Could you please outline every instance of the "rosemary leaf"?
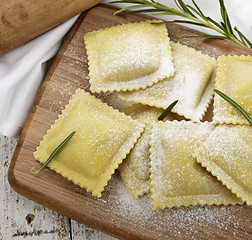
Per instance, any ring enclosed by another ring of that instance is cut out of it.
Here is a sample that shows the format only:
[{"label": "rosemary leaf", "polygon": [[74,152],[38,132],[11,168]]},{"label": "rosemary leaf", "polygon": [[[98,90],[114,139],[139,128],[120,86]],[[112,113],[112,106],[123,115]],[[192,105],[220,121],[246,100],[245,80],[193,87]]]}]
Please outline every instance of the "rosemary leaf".
[{"label": "rosemary leaf", "polygon": [[208,38],[223,39],[228,39],[224,36],[214,35],[202,35],[198,36],[184,36],[181,38]]},{"label": "rosemary leaf", "polygon": [[[207,21],[207,17],[203,14],[191,6],[189,5],[186,6],[193,11],[196,15],[200,16],[203,20]],[[197,17],[195,15],[192,16]]]},{"label": "rosemary leaf", "polygon": [[179,3],[178,4],[178,0],[174,0],[175,3],[180,10],[183,11],[183,10]]},{"label": "rosemary leaf", "polygon": [[232,28],[227,12],[226,8],[224,4],[224,0],[219,0],[220,4],[222,17],[224,21],[224,23],[226,27],[226,29],[229,34],[229,35],[233,34]]},{"label": "rosemary leaf", "polygon": [[227,95],[220,91],[216,89],[213,90],[221,97],[234,107],[245,117],[250,124],[251,126],[252,124],[252,120],[248,114],[242,107],[229,97]]},{"label": "rosemary leaf", "polygon": [[[198,15],[204,16],[205,19],[205,16],[199,7],[194,0],[192,0],[193,3],[197,10],[198,10],[199,14]],[[193,7],[190,8],[193,9]]]},{"label": "rosemary leaf", "polygon": [[163,120],[169,113],[177,103],[178,101],[179,100],[175,100],[174,102],[169,105],[166,109],[158,118],[159,121]]},{"label": "rosemary leaf", "polygon": [[[121,9],[115,12],[114,15],[119,14],[123,11],[127,10],[136,9],[134,8],[139,8],[139,6],[130,6],[124,9]],[[145,4],[140,7],[146,7],[151,5]]]},{"label": "rosemary leaf", "polygon": [[[158,12],[160,11],[153,9],[152,9],[144,9],[142,10],[129,11],[121,12],[120,11],[119,15],[126,15],[136,13],[147,13],[150,12],[148,13],[155,12],[153,13]],[[114,15],[116,14],[118,13],[114,13]]]},{"label": "rosemary leaf", "polygon": [[177,0],[179,3],[183,11],[189,14],[194,17],[196,17],[189,9],[187,5],[181,0]]},{"label": "rosemary leaf", "polygon": [[52,153],[48,158],[45,163],[44,163],[40,169],[34,172],[31,172],[35,174],[36,174],[40,172],[46,167],[59,151],[61,151],[61,150],[68,142],[73,136],[75,133],[75,131],[73,131],[68,137],[64,139]]},{"label": "rosemary leaf", "polygon": [[223,31],[225,31],[225,28],[220,24],[214,20],[210,17],[206,17],[207,21],[208,21],[212,23],[217,26],[217,27]]},{"label": "rosemary leaf", "polygon": [[238,30],[236,26],[235,25],[234,29],[239,35],[241,39],[245,41],[250,47],[251,49],[252,47],[252,43],[243,35],[245,34],[243,34]]},{"label": "rosemary leaf", "polygon": [[[183,20],[174,20],[172,21],[155,22],[151,23],[153,24],[157,24],[170,23],[183,23],[196,25],[201,26],[205,26],[203,24],[195,22]],[[155,14],[154,14],[152,15],[157,15]]]}]

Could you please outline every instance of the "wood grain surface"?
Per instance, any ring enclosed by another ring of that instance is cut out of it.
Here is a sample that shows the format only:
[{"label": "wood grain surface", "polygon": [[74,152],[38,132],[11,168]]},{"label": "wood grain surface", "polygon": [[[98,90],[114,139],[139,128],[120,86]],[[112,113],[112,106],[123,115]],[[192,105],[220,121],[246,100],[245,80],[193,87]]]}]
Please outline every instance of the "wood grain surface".
[{"label": "wood grain surface", "polygon": [[[9,170],[9,181],[14,190],[27,197],[70,218],[121,239],[241,239],[252,239],[252,208],[245,205],[239,206],[201,206],[176,208],[152,211],[149,196],[144,197],[139,200],[134,200],[126,189],[117,173],[112,177],[101,198],[97,198],[48,168],[37,175],[31,173],[32,168],[39,168],[40,164],[33,158],[33,153],[41,140],[69,100],[71,96],[77,88],[83,88],[89,90],[88,66],[83,37],[86,32],[118,24],[143,20],[150,17],[139,15],[113,16],[114,9],[105,5],[99,5],[82,15],[74,26],[62,48],[58,54],[41,88],[19,139]],[[230,42],[219,40],[191,39],[183,39],[183,35],[196,35],[201,33],[194,30],[174,24],[169,24],[167,27],[171,40],[182,43],[215,57],[224,54],[251,55],[251,51]]]},{"label": "wood grain surface", "polygon": [[101,2],[101,0],[74,0],[76,1],[68,0],[53,1],[47,0],[39,0],[35,1],[31,0],[0,0],[0,56],[7,52],[24,43],[36,37],[71,18],[84,11]]}]

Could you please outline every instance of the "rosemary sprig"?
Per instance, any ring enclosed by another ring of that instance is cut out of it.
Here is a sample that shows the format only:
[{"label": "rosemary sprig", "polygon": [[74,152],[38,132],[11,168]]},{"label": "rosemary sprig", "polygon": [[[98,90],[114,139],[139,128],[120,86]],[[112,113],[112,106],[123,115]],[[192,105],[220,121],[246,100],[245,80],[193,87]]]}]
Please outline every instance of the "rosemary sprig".
[{"label": "rosemary sprig", "polygon": [[[220,10],[222,18],[222,22],[220,24],[210,17],[205,15],[201,10],[194,0],[192,0],[193,5],[185,4],[183,0],[174,0],[178,8],[179,9],[172,8],[162,4],[153,0],[122,0],[110,2],[113,3],[129,3],[134,5],[117,10],[114,14],[121,14],[144,13],[152,13],[152,15],[174,15],[182,17],[189,20],[183,20],[165,21],[160,23],[170,23],[170,22],[191,24],[200,26],[208,28],[214,30],[220,34],[214,35],[190,36],[186,36],[184,37],[196,38],[213,38],[224,39],[229,40],[245,47],[252,48],[252,43],[238,30],[236,26],[233,28],[230,21],[224,2],[224,0],[219,0]],[[139,10],[135,10],[134,9],[142,8]],[[134,11],[126,11],[128,10],[132,10]],[[159,23],[153,23],[156,24],[161,24]]]},{"label": "rosemary sprig", "polygon": [[166,117],[176,104],[177,104],[178,100],[175,100],[174,102],[169,105],[166,109],[158,118],[159,121],[161,121]]},{"label": "rosemary sprig", "polygon": [[233,100],[225,94],[222,92],[216,89],[213,90],[221,97],[234,107],[245,117],[250,124],[251,126],[252,124],[252,120],[246,111],[239,105]]},{"label": "rosemary sprig", "polygon": [[32,173],[36,174],[40,172],[46,167],[59,151],[61,151],[61,150],[68,142],[73,136],[75,133],[75,131],[73,131],[68,137],[63,140],[63,142],[61,142],[48,158],[44,164],[43,164],[39,170],[32,172]]}]

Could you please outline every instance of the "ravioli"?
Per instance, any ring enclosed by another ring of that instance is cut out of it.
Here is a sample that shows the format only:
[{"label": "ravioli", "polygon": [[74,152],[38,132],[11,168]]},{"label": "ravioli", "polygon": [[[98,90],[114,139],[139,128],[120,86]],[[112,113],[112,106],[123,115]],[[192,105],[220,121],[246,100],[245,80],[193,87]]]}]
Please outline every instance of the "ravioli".
[{"label": "ravioli", "polygon": [[95,97],[84,91],[79,89],[76,92],[65,109],[45,136],[34,154],[35,158],[43,164],[53,151],[72,131],[76,131],[76,133],[63,149],[58,153],[48,165],[53,170],[89,191],[94,195],[101,196],[101,194],[115,170],[130,151],[140,136],[144,129],[144,124],[138,122],[118,111],[113,109]]},{"label": "ravioli", "polygon": [[197,161],[221,181],[234,193],[249,205],[252,205],[252,126],[228,125],[219,125],[209,137],[200,147],[195,154]]},{"label": "ravioli", "polygon": [[202,144],[214,129],[214,127],[210,122],[197,123],[181,121],[181,122],[176,121],[170,122],[156,124],[152,131],[150,144],[151,174],[151,193],[152,203],[154,210],[158,208],[162,209],[174,207],[193,205],[232,204],[241,203],[243,202],[219,181],[197,163],[193,156],[194,151]]},{"label": "ravioli", "polygon": [[[215,88],[223,92],[224,93],[236,102],[247,112],[250,117],[252,117],[252,56],[222,56],[218,58],[217,73]],[[227,123],[228,124],[232,123],[233,124],[249,125],[249,122],[244,118],[242,114],[227,102],[219,96],[215,94],[214,103],[214,114],[213,119],[214,123],[219,124]]]},{"label": "ravioli", "polygon": [[169,38],[165,24],[151,24],[159,21],[155,20],[151,21],[146,21],[124,24],[87,33],[84,37],[88,58],[90,83],[92,92],[122,91],[145,88],[154,84],[161,80],[174,74],[174,69]]},{"label": "ravioli", "polygon": [[[164,109],[159,109],[145,105],[140,104],[136,104],[132,106],[125,109],[124,110],[125,113],[135,119],[144,123],[146,127],[143,133],[129,154],[119,167],[120,174],[123,180],[130,192],[133,197],[137,198],[149,192],[150,188],[150,175],[149,170],[150,166],[149,151],[149,145],[151,129],[151,124],[157,122],[158,122],[158,118],[162,113]],[[167,119],[173,119],[169,114]]]},{"label": "ravioli", "polygon": [[202,119],[212,98],[214,85],[215,72],[216,62],[215,58],[211,57],[184,45],[178,44],[171,42],[172,51],[175,69],[175,73],[174,75],[147,88],[133,91],[120,92],[119,97],[126,100],[166,109],[173,101],[178,100],[178,102],[172,111],[193,121],[198,122]]}]

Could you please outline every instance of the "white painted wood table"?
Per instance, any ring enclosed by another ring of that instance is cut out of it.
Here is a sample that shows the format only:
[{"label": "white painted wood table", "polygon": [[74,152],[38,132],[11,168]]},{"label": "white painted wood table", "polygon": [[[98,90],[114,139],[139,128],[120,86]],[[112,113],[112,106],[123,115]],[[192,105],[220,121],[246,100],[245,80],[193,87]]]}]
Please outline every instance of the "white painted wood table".
[{"label": "white painted wood table", "polygon": [[54,240],[58,239],[67,240],[109,240],[116,239],[103,233],[67,218],[24,197],[15,192],[10,186],[8,182],[8,168],[12,158],[18,139],[16,138],[11,138],[0,135],[0,240],[20,240],[24,239],[31,240]]}]

